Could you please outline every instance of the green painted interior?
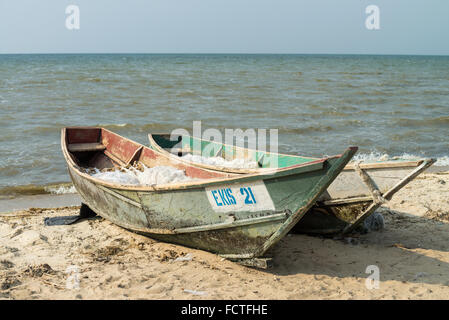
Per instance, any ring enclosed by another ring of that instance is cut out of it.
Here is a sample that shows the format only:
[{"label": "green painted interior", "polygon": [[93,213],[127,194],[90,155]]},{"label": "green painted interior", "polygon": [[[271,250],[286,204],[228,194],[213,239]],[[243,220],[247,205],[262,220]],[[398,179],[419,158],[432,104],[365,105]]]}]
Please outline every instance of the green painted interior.
[{"label": "green painted interior", "polygon": [[[207,157],[220,156],[227,160],[231,160],[244,157],[249,160],[259,162],[259,166],[262,168],[283,168],[305,163],[316,161],[319,158],[310,158],[292,155],[280,154],[242,148],[236,146],[232,146],[216,142],[199,139],[191,136],[182,136],[181,145],[182,149],[191,150],[192,154]],[[158,145],[165,149],[167,148],[171,148],[177,144],[177,141],[170,141],[167,135],[160,135],[154,134],[153,138]]]},{"label": "green painted interior", "polygon": [[160,146],[165,149],[168,148],[172,148],[180,141],[171,141],[169,135],[160,135],[156,134],[151,136],[153,137],[153,138],[156,143]]},{"label": "green painted interior", "polygon": [[[249,151],[248,157],[244,157],[252,161],[258,161],[261,168],[271,168],[274,166],[270,166],[271,157],[278,162],[274,167],[283,168],[291,166],[311,162],[319,159],[317,158],[302,157],[297,155],[280,154],[242,148],[231,146],[216,142],[199,139],[191,136],[183,135],[180,148],[192,150],[192,154],[201,155],[205,157],[211,157],[217,155],[222,157],[229,161],[242,156],[236,153],[237,149]],[[158,145],[165,149],[174,147],[179,141],[170,141],[168,134],[153,134],[153,138]],[[417,161],[421,159],[405,159],[398,157],[388,159],[388,162],[402,162]],[[385,160],[365,160],[364,163],[380,163],[385,162]],[[201,150],[201,154],[198,150]]]}]

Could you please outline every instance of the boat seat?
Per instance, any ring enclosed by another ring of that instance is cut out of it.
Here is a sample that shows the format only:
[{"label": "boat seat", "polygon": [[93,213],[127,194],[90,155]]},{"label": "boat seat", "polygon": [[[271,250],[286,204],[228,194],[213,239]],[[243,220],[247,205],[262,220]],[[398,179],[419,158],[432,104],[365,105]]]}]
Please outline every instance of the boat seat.
[{"label": "boat seat", "polygon": [[79,143],[77,144],[68,144],[68,150],[71,152],[82,152],[97,151],[101,151],[106,149],[106,148],[103,144],[99,143]]}]

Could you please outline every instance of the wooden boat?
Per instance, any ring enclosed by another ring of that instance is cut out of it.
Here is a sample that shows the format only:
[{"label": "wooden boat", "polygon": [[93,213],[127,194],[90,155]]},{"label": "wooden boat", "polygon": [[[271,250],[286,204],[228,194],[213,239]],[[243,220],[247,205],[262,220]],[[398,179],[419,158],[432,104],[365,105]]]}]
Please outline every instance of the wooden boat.
[{"label": "wooden boat", "polygon": [[[422,159],[410,160],[396,159],[387,161],[357,162],[350,162],[330,185],[328,189],[318,199],[316,203],[294,227],[293,232],[313,234],[344,234],[353,231],[381,205],[392,198],[394,194],[435,162],[435,159]],[[169,156],[175,157],[187,164],[206,169],[235,174],[259,174],[272,170],[273,158],[278,169],[318,160],[316,158],[304,157],[295,155],[279,154],[228,145],[212,141],[204,140],[190,136],[177,135],[172,137],[168,134],[149,134],[150,147]],[[257,168],[233,168],[189,161],[182,157],[187,154],[200,155],[204,157],[220,156],[226,160],[245,159],[257,163]]]},{"label": "wooden boat", "polygon": [[[304,215],[338,175],[356,152],[357,147],[350,147],[341,155],[318,159],[278,169],[268,173],[235,174],[205,169],[185,163],[177,158],[157,151],[125,138],[103,128],[87,127],[72,127],[62,129],[61,138],[62,151],[68,166],[68,171],[75,187],[85,203],[96,213],[122,227],[160,240],[214,252],[224,257],[244,264],[261,263],[255,258],[261,257],[291,229]],[[183,170],[187,176],[197,180],[172,184],[145,186],[126,185],[107,182],[96,178],[87,173],[88,168],[120,168],[135,163],[141,163],[148,167],[169,166]]]}]

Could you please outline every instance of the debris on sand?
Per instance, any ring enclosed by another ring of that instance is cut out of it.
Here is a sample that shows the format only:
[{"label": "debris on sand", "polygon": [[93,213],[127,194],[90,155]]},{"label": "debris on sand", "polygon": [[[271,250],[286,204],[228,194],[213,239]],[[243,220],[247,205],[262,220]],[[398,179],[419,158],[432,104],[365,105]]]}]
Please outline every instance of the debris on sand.
[{"label": "debris on sand", "polygon": [[186,254],[187,255],[177,257],[174,261],[177,262],[187,261],[191,261],[193,258],[193,257],[191,253],[190,253]]},{"label": "debris on sand", "polygon": [[166,250],[159,255],[159,259],[161,262],[165,262],[176,259],[179,255],[176,251],[169,249],[170,250]]},{"label": "debris on sand", "polygon": [[424,216],[427,218],[438,221],[445,222],[449,222],[449,212],[441,210],[432,210],[430,208]]},{"label": "debris on sand", "polygon": [[116,255],[121,255],[124,253],[122,248],[115,246],[106,246],[108,247],[98,249],[98,250],[92,253],[91,254],[91,255],[95,261],[104,262],[106,263],[111,261],[112,257]]},{"label": "debris on sand", "polygon": [[21,283],[16,277],[12,276],[8,276],[2,281],[0,286],[0,290],[7,290],[11,288],[15,287],[21,284]]},{"label": "debris on sand", "polygon": [[364,224],[365,228],[369,231],[379,231],[384,229],[385,223],[383,216],[380,212],[374,212],[373,214],[368,217],[364,220]]},{"label": "debris on sand", "polygon": [[51,268],[48,264],[39,264],[41,265],[30,266],[23,272],[24,274],[34,278],[38,277],[42,277],[45,274],[52,274],[50,275],[56,274],[56,271]]},{"label": "debris on sand", "polygon": [[207,295],[207,292],[203,291],[198,291],[194,290],[184,289],[183,291],[187,293],[191,293],[190,294],[202,296]]},{"label": "debris on sand", "polygon": [[14,263],[10,262],[12,261],[6,260],[1,260],[0,263],[0,267],[4,269],[9,269],[13,267],[14,267]]}]

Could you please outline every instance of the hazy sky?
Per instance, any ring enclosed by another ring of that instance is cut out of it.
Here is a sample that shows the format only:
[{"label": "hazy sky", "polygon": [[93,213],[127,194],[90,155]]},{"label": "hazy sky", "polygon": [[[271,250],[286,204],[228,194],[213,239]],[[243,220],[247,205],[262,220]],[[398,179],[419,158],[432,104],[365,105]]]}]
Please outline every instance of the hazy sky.
[{"label": "hazy sky", "polygon": [[[22,0],[0,0],[0,53],[215,53],[330,53],[379,54],[432,54],[449,55],[449,0],[227,0]],[[380,10],[380,30],[368,30],[365,26],[366,15],[365,10],[368,5],[377,5]],[[80,8],[80,30],[70,30],[66,29],[66,7],[72,4]]]}]

